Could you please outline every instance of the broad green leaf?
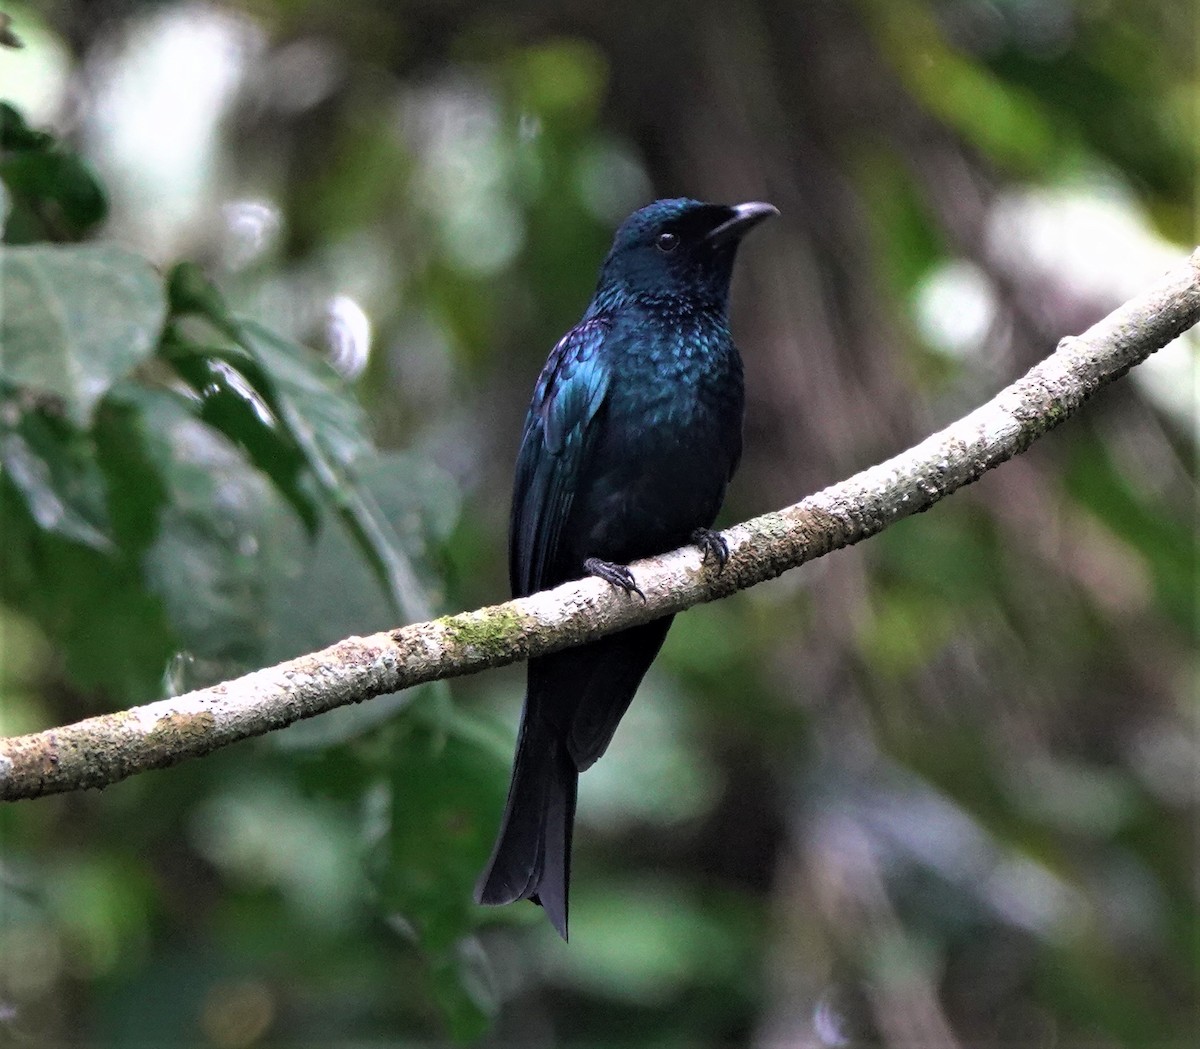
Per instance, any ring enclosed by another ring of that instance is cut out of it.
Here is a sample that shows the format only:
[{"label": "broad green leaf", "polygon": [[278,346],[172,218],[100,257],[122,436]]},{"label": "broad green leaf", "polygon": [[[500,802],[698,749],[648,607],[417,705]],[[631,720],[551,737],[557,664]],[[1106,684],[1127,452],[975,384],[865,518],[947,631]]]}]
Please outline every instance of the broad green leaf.
[{"label": "broad green leaf", "polygon": [[53,148],[54,140],[49,134],[32,129],[28,126],[20,112],[8,102],[0,102],[0,151],[44,151]]},{"label": "broad green leaf", "polygon": [[474,722],[458,716],[448,732],[428,723],[431,719],[415,714],[405,720],[390,753],[391,823],[370,860],[383,907],[392,914],[393,925],[407,934],[421,953],[428,988],[456,1040],[472,1041],[483,1033],[496,1007],[487,960],[469,935],[479,915],[473,901],[473,885],[490,851],[496,821],[503,804],[507,754]]},{"label": "broad green leaf", "polygon": [[499,1008],[491,963],[480,944],[474,937],[467,937],[456,944],[455,949],[431,960],[428,969],[432,995],[449,1027],[452,1038],[461,1044],[473,1044],[486,1034]]},{"label": "broad green leaf", "polygon": [[[395,614],[408,622],[430,618],[432,610],[412,564],[389,521],[356,477],[356,469],[374,452],[362,410],[332,366],[316,353],[250,320],[233,317],[216,288],[196,266],[184,263],[171,272],[167,285],[173,312],[203,316],[233,345],[199,351],[222,360],[261,398],[264,409],[272,413],[304,460],[323,498],[337,511],[391,602]],[[186,377],[189,365],[175,356],[187,352],[187,341],[169,339],[172,360]]]},{"label": "broad green leaf", "polygon": [[189,686],[221,678],[260,663],[267,630],[265,610],[278,507],[266,482],[222,435],[196,418],[191,404],[173,392],[124,384],[113,397],[137,410],[147,458],[162,479],[163,491],[157,535],[142,557],[147,588],[161,597],[172,623],[189,657],[196,661],[196,679]]},{"label": "broad green leaf", "polygon": [[135,404],[119,395],[123,387],[119,387],[99,406],[93,431],[96,458],[106,482],[108,511],[114,538],[128,554],[138,555],[147,550],[158,534],[162,511],[169,498],[167,484],[158,465],[151,458],[140,412]]},{"label": "broad green leaf", "polygon": [[219,290],[209,279],[198,264],[184,261],[173,267],[167,277],[166,285],[169,304],[172,315],[198,315],[206,318],[214,324],[226,335],[231,338],[236,337],[233,320]]},{"label": "broad green leaf", "polygon": [[9,203],[0,210],[0,219],[7,217],[8,206],[12,207],[11,223],[1,222],[8,243],[28,243],[46,240],[58,241],[81,237],[105,218],[108,210],[106,194],[96,174],[88,163],[78,155],[59,146],[52,135],[29,128],[16,108],[0,102],[0,185]]},{"label": "broad green leaf", "polygon": [[113,245],[66,247],[44,246],[0,248],[0,381],[61,401],[70,420],[86,427],[96,405],[110,387],[153,353],[165,315],[166,306],[162,279],[145,259]]},{"label": "broad green leaf", "polygon": [[[4,555],[0,559],[0,601],[33,620],[61,654],[63,670],[78,691],[104,693],[104,706],[124,707],[159,697],[163,669],[179,645],[158,596],[146,591],[140,566],[134,558],[100,551],[38,526],[29,514],[24,498],[19,495],[5,473],[0,479],[0,530],[4,543]],[[93,711],[95,705],[89,704],[80,714]]]},{"label": "broad green leaf", "polygon": [[111,494],[93,442],[65,421],[27,403],[28,399],[13,397],[0,405],[0,533],[4,538],[4,555],[0,560],[0,599],[36,622],[61,654],[66,673],[79,690],[103,690],[114,704],[124,705],[156,698],[164,666],[178,645],[158,598],[146,590],[135,548],[126,544],[121,515],[109,513]]},{"label": "broad green leaf", "polygon": [[86,162],[76,155],[65,152],[27,152],[0,159],[0,176],[15,199],[35,203],[43,225],[50,222],[59,236],[81,237],[107,216],[108,203],[97,177]]},{"label": "broad green leaf", "polygon": [[410,622],[429,618],[433,613],[412,563],[387,517],[382,513],[369,490],[358,479],[359,472],[369,464],[374,453],[361,411],[330,365],[307,349],[247,320],[235,323],[240,344],[253,358],[248,363],[229,355],[225,360],[236,373],[243,376],[280,423],[304,459],[312,478],[328,505],[338,514],[391,602],[393,615]]},{"label": "broad green leaf", "polygon": [[347,468],[372,450],[364,413],[332,365],[309,349],[279,335],[253,320],[238,319],[239,343],[248,352],[270,380],[280,413],[301,444],[315,447],[332,468]]},{"label": "broad green leaf", "polygon": [[384,906],[412,928],[421,946],[435,954],[451,951],[457,941],[472,928],[478,915],[473,899],[473,886],[488,857],[505,795],[507,758],[469,722],[460,717],[448,733],[426,725],[415,715],[406,719],[393,747],[391,785],[391,823],[377,879]]},{"label": "broad green leaf", "polygon": [[[317,537],[310,547],[297,525],[286,545],[303,552],[270,581],[270,635],[264,657],[271,664],[325,647],[346,636],[384,630],[395,625],[395,613],[342,519],[325,509]],[[445,538],[458,516],[457,487],[439,470],[408,455],[395,453],[376,456],[362,466],[359,481],[398,532],[398,542],[419,561],[428,544]],[[342,707],[317,718],[300,722],[271,737],[276,744],[290,748],[321,748],[360,735],[385,722],[420,695],[428,693],[428,688],[379,697],[369,702]]]},{"label": "broad green leaf", "polygon": [[207,351],[173,334],[164,343],[164,353],[201,399],[200,418],[241,447],[252,463],[265,473],[303,522],[310,538],[315,536],[319,523],[319,511],[313,483],[306,470],[306,460],[285,429],[241,373],[216,354],[221,351]]},{"label": "broad green leaf", "polygon": [[30,516],[39,527],[100,551],[111,551],[114,545],[109,537],[103,478],[96,465],[93,449],[85,436],[63,422],[51,419],[36,409],[23,407],[13,398],[0,401],[0,469],[23,498]]}]

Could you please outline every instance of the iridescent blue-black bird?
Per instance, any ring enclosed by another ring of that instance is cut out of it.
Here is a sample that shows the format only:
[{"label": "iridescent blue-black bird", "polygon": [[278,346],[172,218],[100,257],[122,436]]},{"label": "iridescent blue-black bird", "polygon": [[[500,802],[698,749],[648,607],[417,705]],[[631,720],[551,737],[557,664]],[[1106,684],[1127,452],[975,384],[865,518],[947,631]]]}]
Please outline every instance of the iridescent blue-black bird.
[{"label": "iridescent blue-black bird", "polygon": [[[727,326],[727,303],[735,254],[742,236],[777,210],[767,203],[720,205],[671,198],[645,206],[622,223],[601,269],[597,290],[580,323],[557,343],[537,380],[517,459],[510,532],[510,577],[513,596],[523,596],[590,573],[640,595],[628,563],[696,541],[723,567],[728,550],[719,534],[710,531],[742,451],[743,367]],[[568,885],[578,775],[602,756],[670,627],[671,616],[575,648],[532,660],[507,805],[497,842],[475,893],[480,904],[503,904],[526,898],[541,905],[562,937],[567,937]]]}]

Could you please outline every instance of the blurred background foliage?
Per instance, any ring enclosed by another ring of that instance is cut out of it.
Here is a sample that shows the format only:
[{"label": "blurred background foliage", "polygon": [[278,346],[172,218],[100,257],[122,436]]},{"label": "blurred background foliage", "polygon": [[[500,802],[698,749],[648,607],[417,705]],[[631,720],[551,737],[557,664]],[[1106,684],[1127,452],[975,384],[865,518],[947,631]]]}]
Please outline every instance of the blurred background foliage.
[{"label": "blurred background foliage", "polygon": [[[655,195],[774,201],[784,216],[746,247],[733,298],[749,389],[746,454],[724,521],[785,505],[891,453],[968,409],[1184,255],[1196,235],[1194,13],[1177,0],[883,0],[666,4],[343,0],[44,0],[3,5],[22,49],[0,49],[0,206],[5,238],[0,371],[0,731],[21,733],[199,686],[356,634],[502,599],[509,474],[528,393],[546,351],[583,308],[615,223]],[[438,1044],[716,1046],[1156,1046],[1192,1044],[1197,1020],[1196,813],[1195,342],[1184,338],[1100,396],[1070,425],[932,512],[773,583],[681,617],[608,756],[582,780],[571,945],[560,944],[532,906],[480,912],[469,896],[499,818],[523,681],[519,667],[375,701],[99,793],[11,805],[0,812],[0,1033],[14,1044],[277,1046]]]}]

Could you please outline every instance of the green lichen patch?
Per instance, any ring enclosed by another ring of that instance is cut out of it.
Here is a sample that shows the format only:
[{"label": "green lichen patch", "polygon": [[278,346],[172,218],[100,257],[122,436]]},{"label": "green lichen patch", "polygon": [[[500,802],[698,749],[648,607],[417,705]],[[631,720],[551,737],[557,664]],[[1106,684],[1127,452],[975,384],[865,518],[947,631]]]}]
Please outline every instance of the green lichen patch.
[{"label": "green lichen patch", "polygon": [[451,657],[458,655],[480,658],[487,664],[498,663],[515,653],[524,654],[527,648],[527,636],[530,625],[528,617],[502,606],[479,613],[464,613],[440,618],[435,622],[444,630]]}]

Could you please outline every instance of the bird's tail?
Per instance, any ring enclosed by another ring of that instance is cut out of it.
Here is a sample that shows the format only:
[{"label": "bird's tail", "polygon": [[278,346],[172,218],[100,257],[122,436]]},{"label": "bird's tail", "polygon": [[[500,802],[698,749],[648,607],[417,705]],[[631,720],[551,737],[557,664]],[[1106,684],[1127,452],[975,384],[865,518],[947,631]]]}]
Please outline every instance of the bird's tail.
[{"label": "bird's tail", "polygon": [[564,745],[525,717],[522,722],[505,813],[492,855],[476,887],[476,899],[479,904],[500,905],[527,898],[542,906],[555,929],[567,940],[568,896],[572,836],[576,803],[578,772]]}]

